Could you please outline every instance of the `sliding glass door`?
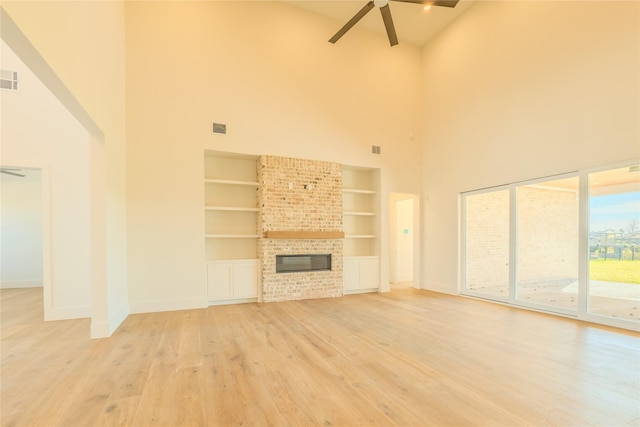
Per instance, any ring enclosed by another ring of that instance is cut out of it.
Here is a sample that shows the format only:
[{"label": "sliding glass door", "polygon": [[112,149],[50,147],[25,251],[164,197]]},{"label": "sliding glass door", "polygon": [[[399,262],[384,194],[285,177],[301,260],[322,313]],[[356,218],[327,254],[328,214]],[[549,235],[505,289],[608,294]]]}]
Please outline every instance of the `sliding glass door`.
[{"label": "sliding glass door", "polygon": [[468,195],[464,200],[465,210],[465,222],[464,227],[466,231],[464,243],[466,257],[465,270],[465,277],[466,291],[481,297],[486,297],[499,300],[508,300],[510,296],[509,277],[509,240],[510,236],[509,221],[509,189],[500,189]]},{"label": "sliding glass door", "polygon": [[516,186],[516,222],[517,226],[516,251],[516,300],[522,304],[555,311],[573,313],[577,310],[578,302],[577,298],[579,242],[579,219],[578,176],[563,179],[551,180]]},{"label": "sliding glass door", "polygon": [[640,165],[628,165],[624,167],[592,172],[588,171],[462,194],[462,293],[468,295],[634,329],[640,325]]},{"label": "sliding glass door", "polygon": [[589,253],[587,294],[588,298],[588,312],[593,315],[637,321],[640,319],[640,169],[638,165],[596,172],[589,175]]}]

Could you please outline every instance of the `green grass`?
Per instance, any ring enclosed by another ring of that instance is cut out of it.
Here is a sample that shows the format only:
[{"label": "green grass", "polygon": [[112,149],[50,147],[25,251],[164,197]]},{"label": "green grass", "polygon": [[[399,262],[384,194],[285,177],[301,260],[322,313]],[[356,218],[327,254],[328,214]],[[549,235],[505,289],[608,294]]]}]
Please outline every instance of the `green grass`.
[{"label": "green grass", "polygon": [[589,276],[591,280],[640,284],[640,260],[631,261],[627,260],[591,260]]}]

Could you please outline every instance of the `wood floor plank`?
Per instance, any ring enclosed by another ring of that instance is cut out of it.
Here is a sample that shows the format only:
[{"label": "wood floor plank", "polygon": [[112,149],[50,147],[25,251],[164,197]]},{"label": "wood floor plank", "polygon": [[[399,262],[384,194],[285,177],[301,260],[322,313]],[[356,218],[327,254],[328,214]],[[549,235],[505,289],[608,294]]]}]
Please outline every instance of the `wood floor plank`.
[{"label": "wood floor plank", "polygon": [[290,426],[570,426],[633,426],[640,420],[640,334],[464,298],[404,288],[383,294],[353,295],[341,298],[211,307],[206,309],[130,315],[110,339],[89,340],[89,320],[44,322],[41,317],[42,292],[0,290],[1,320],[0,425],[8,427],[29,426]]}]

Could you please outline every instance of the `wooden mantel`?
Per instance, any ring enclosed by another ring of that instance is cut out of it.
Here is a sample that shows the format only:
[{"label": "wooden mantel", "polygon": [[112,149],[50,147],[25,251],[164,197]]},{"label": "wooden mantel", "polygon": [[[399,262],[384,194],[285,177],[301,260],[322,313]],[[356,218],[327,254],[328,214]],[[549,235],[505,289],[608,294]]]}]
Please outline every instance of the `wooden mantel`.
[{"label": "wooden mantel", "polygon": [[342,231],[266,231],[263,236],[268,239],[340,239],[344,238],[345,233]]}]

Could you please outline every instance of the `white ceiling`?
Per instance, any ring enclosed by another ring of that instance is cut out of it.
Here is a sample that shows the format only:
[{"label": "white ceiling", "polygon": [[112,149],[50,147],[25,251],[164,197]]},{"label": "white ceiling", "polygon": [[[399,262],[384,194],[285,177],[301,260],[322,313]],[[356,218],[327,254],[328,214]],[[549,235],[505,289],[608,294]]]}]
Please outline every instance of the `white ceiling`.
[{"label": "white ceiling", "polygon": [[[472,4],[474,0],[460,0],[455,8],[439,7],[433,7],[426,13],[421,5],[396,1],[390,1],[390,7],[397,35],[400,43],[406,43],[421,46],[461,14]],[[368,0],[288,0],[284,2],[295,6],[336,20],[336,27],[334,32],[326,36],[327,40],[336,32],[366,4]],[[380,12],[375,7],[365,17],[356,24],[354,28],[365,28],[386,35],[386,33]],[[348,32],[342,37],[349,37]]]}]

